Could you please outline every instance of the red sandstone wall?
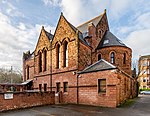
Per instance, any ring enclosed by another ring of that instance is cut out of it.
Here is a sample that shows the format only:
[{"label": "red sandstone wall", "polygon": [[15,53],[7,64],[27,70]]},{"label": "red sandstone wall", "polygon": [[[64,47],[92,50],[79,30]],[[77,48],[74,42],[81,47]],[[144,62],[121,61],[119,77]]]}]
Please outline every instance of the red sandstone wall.
[{"label": "red sandstone wall", "polygon": [[94,36],[92,36],[92,47],[93,49],[92,51],[93,53],[101,40],[107,29],[108,31],[109,29],[109,27],[107,19],[106,12],[105,12],[102,17],[102,18],[99,22],[96,27],[96,35]]},{"label": "red sandstone wall", "polygon": [[87,66],[91,65],[91,49],[80,42],[79,45],[79,59],[78,57],[79,61],[78,63],[79,69],[77,70],[82,70],[86,68]]},{"label": "red sandstone wall", "polygon": [[[131,75],[131,64],[132,52],[130,48],[124,47],[115,46],[113,47],[109,47],[103,48],[97,51],[97,54],[95,54],[92,56],[93,62],[99,61],[98,60],[98,54],[101,54],[102,59],[104,59],[109,62],[110,62],[110,56],[111,52],[114,52],[115,54],[115,64],[112,65],[119,66],[119,68],[120,68],[128,74]],[[123,54],[126,53],[126,64],[123,64]]]},{"label": "red sandstone wall", "polygon": [[[52,58],[52,67],[53,73],[60,72],[68,70],[71,70],[76,69],[77,55],[77,51],[76,42],[75,40],[71,40],[66,38],[66,39],[63,39],[63,41],[61,41],[62,43],[59,43],[60,45],[60,65],[61,65],[59,69],[56,68],[56,48],[55,44],[57,44],[57,41],[54,41],[53,43]],[[63,57],[63,46],[64,48],[63,44],[61,44],[66,40],[68,43],[68,67],[63,67],[63,60],[64,62]]]},{"label": "red sandstone wall", "polygon": [[24,75],[23,73],[23,81],[26,81],[27,79],[27,66],[29,66],[29,79],[33,79],[34,75],[34,59],[29,59],[23,62],[24,63],[23,67],[24,66],[23,71]]},{"label": "red sandstone wall", "polygon": [[50,93],[47,92],[45,93],[32,92],[34,93],[14,93],[13,98],[14,99],[7,99],[9,100],[4,99],[4,93],[0,93],[0,111],[2,111],[14,109],[26,108],[29,107],[42,105],[51,104],[55,104],[55,99],[54,95],[55,96],[54,92]]}]

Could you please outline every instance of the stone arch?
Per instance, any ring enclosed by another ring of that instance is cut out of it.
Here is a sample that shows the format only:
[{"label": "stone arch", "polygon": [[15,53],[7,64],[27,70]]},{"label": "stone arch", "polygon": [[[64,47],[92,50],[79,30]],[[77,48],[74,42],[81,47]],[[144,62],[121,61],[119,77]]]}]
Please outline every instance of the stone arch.
[{"label": "stone arch", "polygon": [[42,52],[43,56],[43,71],[46,71],[47,69],[47,53],[48,49],[47,48],[43,48],[43,54]]},{"label": "stone arch", "polygon": [[67,37],[62,40],[62,46],[66,40],[69,44],[70,40],[70,38]]},{"label": "stone arch", "polygon": [[40,49],[38,52],[38,69],[39,73],[42,72],[42,51]]},{"label": "stone arch", "polygon": [[61,41],[57,41],[54,45],[54,48],[56,48],[59,43],[60,47],[62,44],[62,42]]},{"label": "stone arch", "polygon": [[68,67],[68,42],[65,40],[63,43],[63,67]]},{"label": "stone arch", "polygon": [[60,62],[61,64],[60,57],[61,57],[60,52],[60,44],[58,42],[56,45],[56,68],[60,68]]}]

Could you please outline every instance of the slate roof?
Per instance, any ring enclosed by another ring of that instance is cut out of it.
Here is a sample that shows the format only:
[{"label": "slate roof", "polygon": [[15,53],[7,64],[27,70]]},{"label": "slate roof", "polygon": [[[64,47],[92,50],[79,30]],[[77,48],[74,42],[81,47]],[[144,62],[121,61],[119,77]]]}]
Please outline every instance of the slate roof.
[{"label": "slate roof", "polygon": [[34,57],[34,50],[30,55],[30,57],[28,58],[33,59]]},{"label": "slate roof", "polygon": [[84,40],[84,36],[83,35],[79,30],[78,35],[79,39],[86,45],[89,46],[89,44]]},{"label": "slate roof", "polygon": [[103,15],[103,14],[100,15],[82,24],[77,27],[77,29],[81,31],[83,33],[88,31],[88,24],[92,22],[94,25],[94,26],[98,26],[97,25],[101,19]]},{"label": "slate roof", "polygon": [[32,80],[33,82],[33,79],[29,79],[27,80],[22,83],[21,84],[21,85],[25,85],[31,82]]},{"label": "slate roof", "polygon": [[122,46],[126,47],[126,45],[114,35],[109,31],[106,31],[104,35],[97,48],[98,49],[109,46]]},{"label": "slate roof", "polygon": [[78,74],[86,73],[93,72],[101,71],[106,70],[116,69],[117,67],[111,64],[105,60],[103,59],[100,60],[93,64],[89,66],[82,71],[81,70]]},{"label": "slate roof", "polygon": [[24,53],[23,54],[23,59],[25,60],[29,59],[33,59],[34,57],[34,50],[31,54],[30,51],[31,50],[28,51]]},{"label": "slate roof", "polygon": [[47,36],[49,39],[50,40],[54,39],[53,38],[53,35],[45,30],[45,32]]}]

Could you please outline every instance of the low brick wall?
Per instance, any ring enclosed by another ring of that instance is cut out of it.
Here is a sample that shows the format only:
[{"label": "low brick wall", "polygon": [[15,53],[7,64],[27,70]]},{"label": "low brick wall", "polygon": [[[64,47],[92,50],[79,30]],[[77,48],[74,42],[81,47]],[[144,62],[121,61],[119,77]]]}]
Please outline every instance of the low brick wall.
[{"label": "low brick wall", "polygon": [[[0,93],[0,112],[3,111],[15,109],[25,108],[35,106],[46,105],[51,104],[55,104],[55,93],[53,92],[19,92],[17,93],[10,93],[8,96],[8,93]],[[11,98],[12,97],[14,98]]]}]

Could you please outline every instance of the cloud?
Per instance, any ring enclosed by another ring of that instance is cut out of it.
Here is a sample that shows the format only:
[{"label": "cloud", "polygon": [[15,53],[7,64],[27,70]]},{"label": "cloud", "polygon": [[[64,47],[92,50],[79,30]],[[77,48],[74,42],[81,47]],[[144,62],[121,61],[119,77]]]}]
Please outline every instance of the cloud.
[{"label": "cloud", "polygon": [[134,60],[139,58],[139,55],[146,55],[150,54],[150,48],[149,44],[150,40],[150,19],[149,21],[150,16],[150,12],[141,13],[141,10],[140,13],[133,15],[133,18],[131,19],[130,20],[126,26],[122,26],[121,28],[121,26],[117,27],[116,32],[118,32],[118,35],[120,35],[120,37],[124,37],[123,41],[127,44],[126,45],[130,47],[131,49],[132,47],[133,54],[133,58]]},{"label": "cloud", "polygon": [[48,29],[48,30],[52,29],[52,32],[54,32],[54,28],[43,24],[37,24],[34,26],[30,25],[20,22],[18,25],[14,26],[13,26],[11,21],[9,17],[5,15],[0,12],[0,28],[1,26],[0,33],[0,50],[1,48],[0,56],[1,54],[0,61],[0,66],[3,67],[9,68],[10,66],[19,67],[20,70],[22,67],[22,56],[23,52],[26,52],[27,50],[31,50],[31,53],[35,48],[35,47],[37,40],[39,36],[42,25],[44,25],[46,30]]},{"label": "cloud", "polygon": [[13,17],[24,17],[24,14],[20,12],[19,11],[16,7],[6,0],[2,0],[1,3],[2,3],[1,7],[3,8],[0,8],[4,13],[5,11],[7,15]]},{"label": "cloud", "polygon": [[73,0],[75,1],[69,0],[62,0],[60,6],[66,18],[73,24],[77,26],[78,25],[90,19],[91,18],[95,17],[99,15],[103,12],[106,7],[106,5],[109,3],[103,0],[104,1],[103,4],[104,2],[103,6],[102,3],[101,5],[102,1],[92,0],[93,1],[85,0]]},{"label": "cloud", "polygon": [[[1,66],[3,65],[7,66],[8,65],[13,65],[22,67],[21,66],[21,62],[22,52],[27,49],[29,49],[29,47],[33,46],[33,39],[32,41],[31,37],[35,36],[34,31],[33,33],[32,29],[26,30],[28,29],[21,30],[17,27],[12,26],[11,23],[11,22],[7,16],[1,13],[0,14],[1,19],[0,22],[1,27],[0,32],[0,46],[2,57],[0,57],[0,62]],[[16,65],[16,61],[20,61],[17,63]],[[31,39],[31,41],[29,40]]]},{"label": "cloud", "polygon": [[42,0],[44,3],[46,5],[59,6],[61,1],[62,0]]},{"label": "cloud", "polygon": [[133,8],[132,4],[133,6],[132,2],[134,1],[130,0],[115,0],[111,1],[109,5],[110,5],[110,10],[111,8],[110,15],[114,20],[121,18],[119,17],[121,17],[130,10],[131,10],[132,6]]},{"label": "cloud", "polygon": [[130,33],[127,37],[125,41],[125,43],[131,47],[132,49],[134,58],[136,58],[136,60],[139,56],[140,55],[146,55],[150,54],[150,48],[149,44],[150,40],[150,29],[144,29],[142,30],[134,31]]},{"label": "cloud", "polygon": [[135,22],[137,25],[138,23],[138,28],[150,28],[150,19],[149,21],[150,17],[150,12],[145,12],[147,13],[143,13],[138,17],[137,18]]}]

